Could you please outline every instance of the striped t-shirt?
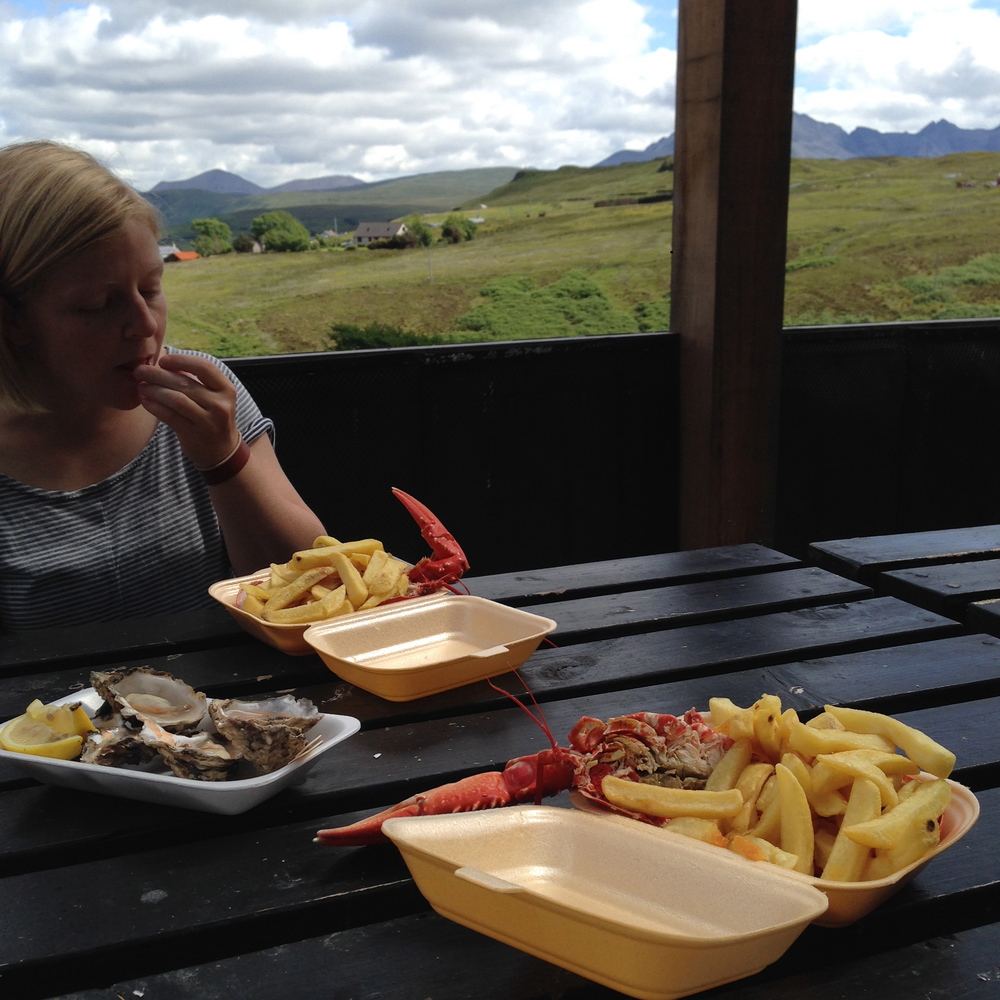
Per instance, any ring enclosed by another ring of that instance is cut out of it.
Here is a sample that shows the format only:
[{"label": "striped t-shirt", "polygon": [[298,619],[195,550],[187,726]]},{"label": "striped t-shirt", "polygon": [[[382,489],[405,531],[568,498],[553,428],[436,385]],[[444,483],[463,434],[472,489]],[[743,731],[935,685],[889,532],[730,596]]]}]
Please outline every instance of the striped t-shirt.
[{"label": "striped t-shirt", "polygon": [[[207,607],[214,603],[206,591],[212,582],[233,575],[207,486],[191,461],[183,455],[175,433],[161,422],[146,447],[131,463],[101,482],[69,492],[38,489],[0,474],[0,632],[99,622]],[[227,366],[210,358],[237,386],[236,424],[248,444],[265,432],[273,436],[273,423],[262,416],[255,402]],[[209,357],[199,351],[174,352]]]}]

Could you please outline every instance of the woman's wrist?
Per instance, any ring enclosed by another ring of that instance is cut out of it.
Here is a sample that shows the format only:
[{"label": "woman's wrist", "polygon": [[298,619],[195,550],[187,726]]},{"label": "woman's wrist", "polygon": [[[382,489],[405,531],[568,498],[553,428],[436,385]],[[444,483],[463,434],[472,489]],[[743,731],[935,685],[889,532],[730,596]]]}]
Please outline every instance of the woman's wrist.
[{"label": "woman's wrist", "polygon": [[238,445],[223,461],[209,468],[198,468],[206,484],[210,486],[221,484],[236,476],[246,465],[250,457],[250,447],[241,436]]}]

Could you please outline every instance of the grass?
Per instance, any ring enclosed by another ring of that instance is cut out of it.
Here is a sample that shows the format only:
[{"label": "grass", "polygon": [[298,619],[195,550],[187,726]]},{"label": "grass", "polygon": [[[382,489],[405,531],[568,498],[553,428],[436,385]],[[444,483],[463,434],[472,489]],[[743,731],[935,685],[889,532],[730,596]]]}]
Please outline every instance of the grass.
[{"label": "grass", "polygon": [[[498,279],[530,278],[543,287],[578,269],[590,278],[606,299],[607,310],[630,315],[642,329],[664,329],[670,274],[672,207],[670,201],[595,208],[595,202],[653,196],[671,188],[673,175],[655,162],[606,168],[565,167],[555,171],[526,171],[488,195],[466,201],[464,211],[483,217],[475,241],[407,251],[330,250],[298,254],[230,255],[168,266],[165,282],[171,307],[170,342],[232,355],[326,350],[331,323],[382,324],[426,334],[461,331],[467,314],[484,300],[480,291]],[[792,161],[784,322],[791,325],[1000,315],[1000,188],[982,186],[1000,173],[999,154],[971,153],[932,159],[891,158],[841,161]],[[447,211],[425,216],[426,221],[441,222]],[[972,179],[977,187],[957,187],[958,181]]]}]

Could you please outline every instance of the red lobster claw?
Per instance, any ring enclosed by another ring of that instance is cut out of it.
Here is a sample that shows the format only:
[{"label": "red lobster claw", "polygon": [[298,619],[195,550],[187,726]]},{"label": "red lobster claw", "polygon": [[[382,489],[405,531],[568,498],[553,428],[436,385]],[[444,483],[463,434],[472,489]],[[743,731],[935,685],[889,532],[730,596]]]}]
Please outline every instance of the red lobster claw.
[{"label": "red lobster claw", "polygon": [[456,582],[469,567],[468,561],[461,547],[437,516],[422,503],[400,489],[392,488],[392,492],[412,516],[421,530],[422,537],[432,549],[433,557],[424,557],[408,572],[409,579],[418,589],[418,593],[426,593]]}]

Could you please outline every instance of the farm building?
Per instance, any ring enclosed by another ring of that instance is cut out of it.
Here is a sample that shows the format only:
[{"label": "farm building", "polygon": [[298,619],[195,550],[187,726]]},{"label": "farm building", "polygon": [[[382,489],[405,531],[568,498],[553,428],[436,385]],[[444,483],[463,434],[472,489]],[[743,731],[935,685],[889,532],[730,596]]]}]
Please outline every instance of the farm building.
[{"label": "farm building", "polygon": [[357,245],[364,245],[375,240],[391,239],[407,232],[408,229],[404,222],[364,222],[359,224],[353,236],[353,242]]}]

